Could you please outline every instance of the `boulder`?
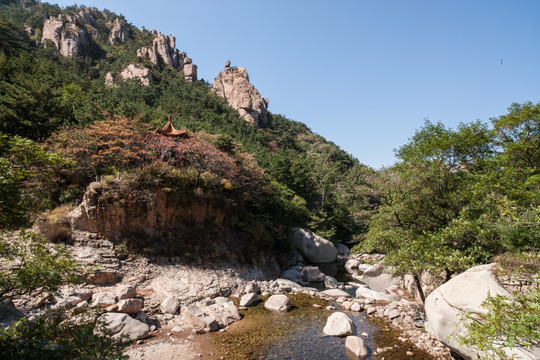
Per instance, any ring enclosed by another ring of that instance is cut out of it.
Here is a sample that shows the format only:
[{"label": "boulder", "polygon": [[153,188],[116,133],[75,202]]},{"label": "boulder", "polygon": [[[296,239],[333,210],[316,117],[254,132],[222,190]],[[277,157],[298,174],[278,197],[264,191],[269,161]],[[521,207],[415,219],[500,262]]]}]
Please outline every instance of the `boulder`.
[{"label": "boulder", "polygon": [[335,245],[338,252],[338,255],[345,257],[351,256],[350,255],[351,253],[349,249],[346,245],[339,243]]},{"label": "boulder", "polygon": [[268,99],[263,98],[255,87],[250,83],[247,71],[241,67],[230,67],[230,63],[216,78],[212,84],[212,90],[230,106],[238,111],[241,117],[247,122],[256,126],[261,126],[266,124],[268,120]]},{"label": "boulder", "polygon": [[244,290],[244,293],[247,294],[253,293],[258,294],[262,291],[261,290],[259,286],[255,283],[250,283],[248,284],[247,284]]},{"label": "boulder", "polygon": [[[491,295],[511,296],[506,290],[499,285],[493,276],[492,271],[494,264],[475,266],[474,267],[456,276],[436,289],[426,298],[425,309],[427,319],[426,330],[433,332],[439,341],[467,360],[477,359],[480,354],[477,350],[460,344],[458,337],[465,335],[467,330],[460,320],[464,313],[474,313],[485,314],[487,310],[480,305]],[[529,350],[523,348],[505,349],[506,354],[517,359],[524,359],[531,360],[540,358],[540,348]]]},{"label": "boulder", "polygon": [[395,296],[391,296],[383,293],[372,290],[367,287],[361,286],[356,291],[356,298],[362,298],[372,300],[374,300],[378,302],[390,302],[397,299]]},{"label": "boulder", "polygon": [[116,301],[112,297],[107,294],[103,293],[97,293],[92,296],[92,298],[93,302],[92,302],[91,306],[95,307],[98,306],[103,308],[107,308],[108,307],[116,304]]},{"label": "boulder", "polygon": [[128,298],[130,299],[126,299],[120,300],[117,304],[118,309],[117,311],[121,313],[132,314],[136,314],[142,309],[144,302],[142,299],[136,298]]},{"label": "boulder", "polygon": [[379,292],[384,292],[386,288],[387,288],[393,285],[397,285],[401,282],[401,278],[393,274],[384,266],[382,262],[378,262],[380,263],[374,265],[367,269],[359,279],[361,281],[368,285],[372,290]]},{"label": "boulder", "polygon": [[351,305],[350,309],[351,311],[360,312],[362,310],[362,306],[357,302],[355,302]]},{"label": "boulder", "polygon": [[331,297],[337,298],[340,297],[348,297],[348,298],[352,297],[350,294],[340,289],[328,289],[330,290],[325,290],[321,292],[321,293]]},{"label": "boulder", "polygon": [[324,280],[325,275],[321,272],[319,268],[315,266],[307,266],[302,269],[301,273],[302,277],[303,280],[309,282],[320,282]]},{"label": "boulder", "polygon": [[356,271],[359,267],[361,263],[359,260],[355,259],[348,259],[344,266],[347,272],[351,273],[355,273]]},{"label": "boulder", "polygon": [[278,278],[280,279],[276,279],[276,284],[277,282],[278,287],[284,291],[290,292],[292,289],[296,289],[301,290],[302,288],[302,286],[290,280],[284,279]]},{"label": "boulder", "polygon": [[285,312],[290,310],[292,306],[289,299],[286,295],[278,294],[280,295],[273,295],[269,298],[268,298],[264,304],[264,306],[267,310],[274,311],[285,311]]},{"label": "boulder", "polygon": [[363,339],[357,336],[347,336],[345,343],[346,352],[348,356],[351,360],[361,360],[365,359],[368,353],[366,346]]},{"label": "boulder", "polygon": [[63,297],[59,297],[55,296],[56,304],[52,307],[56,309],[64,307],[72,307],[84,301],[83,299],[82,299],[78,296],[71,295],[69,296]]},{"label": "boulder", "polygon": [[323,280],[326,289],[333,289],[337,288],[339,284],[338,283],[336,279],[330,276],[324,276]]},{"label": "boulder", "polygon": [[207,316],[197,305],[193,304],[184,309],[182,313],[182,319],[185,323],[193,328],[197,331],[202,332],[211,332],[216,331],[220,328],[215,318],[211,316]]},{"label": "boulder", "polygon": [[115,299],[120,300],[128,299],[133,298],[136,296],[136,287],[131,285],[120,285],[115,289],[114,294]]},{"label": "boulder", "polygon": [[340,312],[336,312],[330,315],[324,328],[323,329],[324,334],[331,336],[336,336],[341,337],[354,334],[354,324],[350,317],[344,313]]},{"label": "boulder", "polygon": [[248,293],[241,297],[239,305],[242,306],[246,307],[255,306],[258,302],[259,304],[260,300],[259,296],[255,293]]},{"label": "boulder", "polygon": [[[235,304],[227,298],[223,297],[218,297],[214,299],[209,299],[202,301],[198,304],[199,308],[204,312],[206,316],[215,319],[217,323],[219,328],[223,328],[228,326],[232,323],[242,318]],[[209,331],[214,331],[211,327]]]},{"label": "boulder", "polygon": [[172,314],[172,315],[176,314],[176,313],[180,307],[180,300],[176,297],[172,295],[168,295],[161,303],[160,305],[162,313],[167,314]]},{"label": "boulder", "polygon": [[118,339],[126,337],[130,340],[140,340],[146,338],[149,332],[149,326],[142,322],[132,318],[129,315],[120,313],[107,313],[102,315],[98,319],[98,325],[94,331],[103,334],[105,332],[110,334],[114,338]]},{"label": "boulder", "polygon": [[11,299],[5,299],[0,302],[0,329],[6,328],[7,326],[25,316],[20,310],[16,308]]},{"label": "boulder", "polygon": [[337,257],[337,250],[333,243],[321,237],[306,229],[298,228],[292,228],[289,233],[289,237],[291,240],[295,249],[299,251],[306,260],[312,263],[326,263],[335,261]]},{"label": "boulder", "polygon": [[302,276],[301,272],[295,269],[287,269],[289,270],[284,271],[281,276],[284,280],[285,279],[293,281],[300,281],[302,280]]}]

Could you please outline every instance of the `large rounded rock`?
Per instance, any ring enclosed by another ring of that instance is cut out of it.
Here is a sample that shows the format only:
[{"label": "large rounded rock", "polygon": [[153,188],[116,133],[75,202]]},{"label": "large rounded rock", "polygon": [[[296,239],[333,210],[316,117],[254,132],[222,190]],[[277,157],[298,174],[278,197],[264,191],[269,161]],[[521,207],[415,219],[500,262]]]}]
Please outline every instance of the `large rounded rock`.
[{"label": "large rounded rock", "polygon": [[201,308],[194,304],[192,304],[183,310],[182,315],[182,319],[185,324],[191,327],[198,332],[211,332],[216,331],[220,328],[216,320],[213,316],[206,315]]},{"label": "large rounded rock", "polygon": [[177,297],[172,295],[168,295],[160,304],[161,310],[164,314],[176,314],[176,313],[180,307],[180,301]]},{"label": "large rounded rock", "polygon": [[345,344],[346,352],[350,359],[356,360],[360,360],[365,359],[368,353],[366,346],[363,339],[357,336],[347,336]]},{"label": "large rounded rock", "polygon": [[380,263],[374,265],[367,269],[359,279],[360,280],[365,283],[373,290],[379,292],[384,292],[385,289],[393,285],[399,285],[401,278],[392,274],[390,270],[384,266],[382,262],[378,262]]},{"label": "large rounded rock", "polygon": [[[428,320],[426,330],[433,332],[439,340],[465,359],[477,359],[479,354],[477,350],[460,344],[458,337],[466,335],[467,331],[460,319],[464,313],[486,313],[486,309],[482,308],[481,304],[487,299],[488,295],[494,296],[498,295],[511,296],[508,292],[497,283],[492,274],[493,264],[474,267],[458,275],[436,289],[426,298],[425,309]],[[521,348],[511,349],[505,349],[508,355],[514,355],[516,359],[524,359],[531,360],[540,358],[540,348],[536,348],[531,351]]]},{"label": "large rounded rock", "polygon": [[320,271],[319,267],[313,266],[307,266],[303,268],[302,269],[301,273],[303,281],[312,282],[321,282],[324,280],[325,274]]},{"label": "large rounded rock", "polygon": [[341,256],[346,257],[350,256],[351,253],[349,249],[346,245],[339,243],[336,246],[338,253]]},{"label": "large rounded rock", "polygon": [[264,306],[267,310],[276,311],[288,311],[290,310],[292,306],[289,299],[286,295],[282,295],[281,294],[277,295],[273,295],[269,298],[268,298],[264,304]]},{"label": "large rounded rock", "polygon": [[138,298],[132,298],[128,299],[120,300],[117,304],[118,308],[118,312],[123,313],[129,314],[133,314],[133,315],[139,312],[142,308],[144,304],[143,300]]},{"label": "large rounded rock", "polygon": [[390,302],[397,299],[395,296],[391,296],[384,293],[379,292],[369,289],[368,287],[360,286],[356,291],[356,298],[362,298],[370,300],[374,300],[378,302]]},{"label": "large rounded rock", "polygon": [[255,293],[250,293],[243,295],[241,299],[240,300],[239,305],[245,307],[249,307],[257,305],[260,301],[260,300],[259,296]]},{"label": "large rounded rock", "polygon": [[312,263],[326,263],[335,261],[337,257],[337,250],[333,243],[319,236],[308,230],[299,228],[292,228],[289,235],[295,249],[299,251],[306,260]]},{"label": "large rounded rock", "polygon": [[324,334],[331,336],[336,336],[340,337],[354,334],[354,324],[352,320],[344,313],[340,312],[336,312],[331,314],[327,320],[327,322],[323,330]]},{"label": "large rounded rock", "polygon": [[345,297],[352,297],[350,294],[340,289],[329,289],[321,292],[321,293],[334,298]]},{"label": "large rounded rock", "polygon": [[120,313],[107,313],[99,316],[98,323],[104,328],[96,328],[96,333],[103,333],[103,330],[110,333],[113,338],[126,338],[130,340],[140,340],[146,338],[149,331],[149,327],[148,325],[130,317],[129,315]]}]

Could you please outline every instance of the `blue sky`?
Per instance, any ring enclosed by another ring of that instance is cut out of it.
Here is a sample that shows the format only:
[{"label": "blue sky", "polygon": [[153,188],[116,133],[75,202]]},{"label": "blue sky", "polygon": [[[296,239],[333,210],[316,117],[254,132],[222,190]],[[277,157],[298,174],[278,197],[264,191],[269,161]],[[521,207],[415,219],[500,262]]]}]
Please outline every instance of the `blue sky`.
[{"label": "blue sky", "polygon": [[[215,0],[182,1],[98,0],[83,0],[77,4],[107,9],[123,15],[133,24],[176,36],[177,48],[188,53],[198,67],[199,77],[211,82],[222,69],[226,60],[231,60],[233,66],[244,66],[248,71],[251,81],[263,96],[270,99],[269,110],[305,124],[366,164],[376,168],[394,163],[393,149],[405,144],[426,119],[453,127],[462,122],[485,121],[504,114],[512,102],[540,101],[540,16],[540,1],[460,0],[447,1],[427,0],[343,0],[334,2],[314,0],[231,1]],[[73,1],[52,1],[62,6],[73,5]]]}]

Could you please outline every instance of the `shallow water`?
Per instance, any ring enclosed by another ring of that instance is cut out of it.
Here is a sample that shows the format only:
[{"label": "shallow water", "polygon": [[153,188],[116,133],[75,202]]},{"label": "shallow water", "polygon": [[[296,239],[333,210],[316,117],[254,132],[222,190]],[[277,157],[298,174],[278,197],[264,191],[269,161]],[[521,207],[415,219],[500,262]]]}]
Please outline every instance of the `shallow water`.
[{"label": "shallow water", "polygon": [[[342,360],[348,359],[345,348],[345,338],[325,336],[322,331],[328,317],[333,312],[325,309],[328,303],[317,298],[312,298],[306,295],[288,295],[294,307],[290,312],[284,313],[266,311],[262,304],[242,311],[243,319],[235,323],[225,332],[208,334],[212,339],[217,350],[217,358],[232,359],[275,360],[279,359]],[[364,338],[368,351],[368,359],[375,359],[372,352],[378,348],[388,347],[388,351],[383,354],[385,360],[412,358],[405,355],[405,351],[413,351],[415,360],[434,359],[431,356],[407,343],[403,343],[396,338],[400,335],[391,330],[388,324],[378,320],[366,317],[365,313],[358,313],[345,311],[355,323],[357,336],[366,331],[368,337]],[[315,308],[313,304],[321,305],[321,308]]]},{"label": "shallow water", "polygon": [[[345,339],[331,336],[325,336],[322,331],[326,322],[326,319],[330,312],[324,310],[320,312],[325,316],[318,317],[304,324],[301,328],[286,334],[269,346],[267,352],[259,359],[326,359],[345,360],[349,359],[345,350]],[[374,325],[367,322],[363,313],[354,315],[348,314],[353,320],[356,326],[357,336],[364,332],[371,334],[371,337],[364,338],[370,356],[374,347],[373,336],[378,333],[378,328]]]}]

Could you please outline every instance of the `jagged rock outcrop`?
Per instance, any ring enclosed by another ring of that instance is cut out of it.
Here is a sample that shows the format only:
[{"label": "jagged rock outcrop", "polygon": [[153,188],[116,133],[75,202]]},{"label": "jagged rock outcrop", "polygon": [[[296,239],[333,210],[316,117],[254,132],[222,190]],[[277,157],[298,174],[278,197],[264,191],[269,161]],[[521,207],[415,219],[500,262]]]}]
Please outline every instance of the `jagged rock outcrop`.
[{"label": "jagged rock outcrop", "polygon": [[176,38],[173,36],[167,36],[159,32],[152,31],[155,37],[151,46],[140,48],[142,49],[137,50],[137,55],[142,58],[148,58],[154,66],[159,66],[164,65],[173,67],[175,70],[184,71],[186,81],[192,82],[197,80],[197,69],[196,65],[192,63],[192,59],[186,56],[185,52],[180,52],[176,47]]},{"label": "jagged rock outcrop", "polygon": [[197,67],[196,65],[192,63],[192,59],[188,57],[184,57],[184,65],[183,69],[184,75],[184,79],[188,82],[192,82],[197,80]]},{"label": "jagged rock outcrop", "polygon": [[[147,86],[150,84],[151,76],[150,70],[140,65],[130,64],[120,74],[121,80],[134,79],[138,79],[142,85]],[[106,78],[106,86],[107,84],[107,76]]]},{"label": "jagged rock outcrop", "polygon": [[82,53],[82,47],[87,45],[86,34],[86,29],[77,25],[74,18],[70,16],[60,16],[57,18],[53,17],[45,20],[42,32],[42,42],[48,40],[52,41],[56,48],[62,56],[80,56]]},{"label": "jagged rock outcrop", "polygon": [[224,99],[227,104],[238,111],[241,117],[245,119],[248,123],[258,126],[265,125],[267,122],[268,99],[262,97],[258,91],[249,81],[249,77],[245,68],[241,67],[230,67],[230,61],[226,62],[224,70],[217,76],[212,85],[212,90],[219,96]]},{"label": "jagged rock outcrop", "polygon": [[105,85],[108,86],[113,86],[114,84],[114,80],[113,76],[111,72],[108,72],[105,77]]},{"label": "jagged rock outcrop", "polygon": [[109,42],[113,45],[120,43],[125,43],[129,38],[129,32],[127,28],[126,27],[126,21],[119,18],[117,18],[112,22],[111,27],[111,33],[109,38]]}]

